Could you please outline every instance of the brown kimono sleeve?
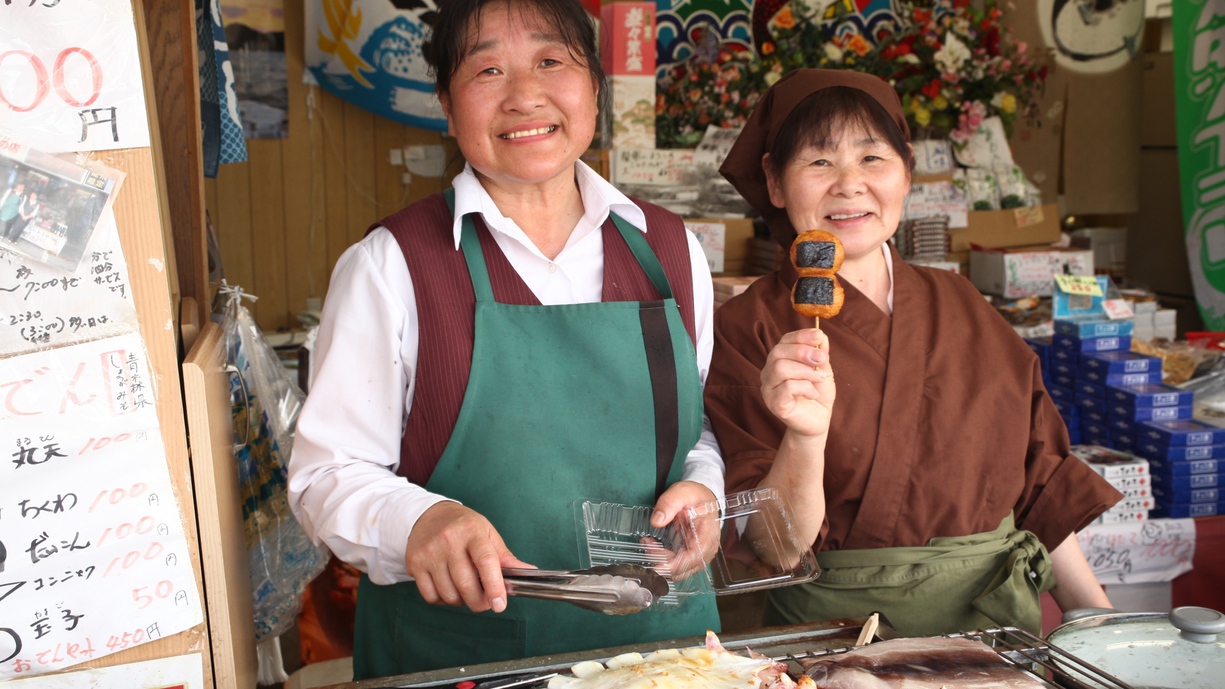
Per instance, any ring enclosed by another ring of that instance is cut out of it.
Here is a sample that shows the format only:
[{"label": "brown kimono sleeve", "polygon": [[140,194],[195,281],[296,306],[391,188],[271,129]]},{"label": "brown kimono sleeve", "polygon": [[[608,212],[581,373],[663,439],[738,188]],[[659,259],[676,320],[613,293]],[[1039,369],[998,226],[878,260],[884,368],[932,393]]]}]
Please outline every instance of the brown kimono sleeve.
[{"label": "brown kimono sleeve", "polygon": [[1071,534],[1081,530],[1124,496],[1079,459],[1070,454],[1070,444],[1066,426],[1045,389],[1037,361],[1033,365],[1033,384],[1030,438],[1026,463],[1026,484],[1014,510],[1018,527],[1035,533],[1048,550],[1054,550]]}]

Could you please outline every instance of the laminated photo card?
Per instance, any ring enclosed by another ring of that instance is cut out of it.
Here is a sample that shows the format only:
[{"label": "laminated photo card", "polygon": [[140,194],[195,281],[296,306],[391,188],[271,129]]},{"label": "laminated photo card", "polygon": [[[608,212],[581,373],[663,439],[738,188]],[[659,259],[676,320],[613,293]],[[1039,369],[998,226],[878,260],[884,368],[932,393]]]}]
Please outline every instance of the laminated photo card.
[{"label": "laminated photo card", "polygon": [[0,132],[0,248],[70,272],[77,272],[99,221],[110,207],[123,179],[123,173],[94,162],[85,167],[33,148]]}]

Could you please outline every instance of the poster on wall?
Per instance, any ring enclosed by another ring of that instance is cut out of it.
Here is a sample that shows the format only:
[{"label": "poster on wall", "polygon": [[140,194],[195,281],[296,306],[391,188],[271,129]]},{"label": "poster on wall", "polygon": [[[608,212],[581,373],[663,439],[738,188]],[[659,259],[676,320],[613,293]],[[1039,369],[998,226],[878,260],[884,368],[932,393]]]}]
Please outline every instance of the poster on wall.
[{"label": "poster on wall", "polygon": [[191,628],[204,620],[181,513],[172,486],[155,405],[155,382],[139,335],[132,334],[0,360],[0,389],[4,390],[0,419],[0,441],[6,460],[0,467],[0,512],[6,525],[0,539],[0,680],[38,675],[102,657]]},{"label": "poster on wall", "polygon": [[234,77],[234,82],[244,137],[248,139],[263,138],[285,138],[288,134],[288,92],[284,40],[284,12],[282,0],[221,0],[221,11]]},{"label": "poster on wall", "polygon": [[303,78],[340,98],[388,119],[419,128],[446,132],[446,122],[421,51],[422,43],[429,37],[429,27],[436,13],[434,0],[306,0],[305,38],[307,71]]},{"label": "poster on wall", "polygon": [[1174,50],[1174,80],[1179,170],[1185,241],[1191,278],[1197,304],[1206,330],[1219,331],[1225,328],[1225,144],[1225,58],[1220,49],[1225,40],[1225,5],[1211,0],[1186,0],[1174,3],[1172,23]]},{"label": "poster on wall", "polygon": [[1057,66],[1079,73],[1097,74],[1115,71],[1135,58],[1139,53],[1146,23],[1145,0],[1115,0],[1087,3],[1070,0],[1038,0],[1037,9],[1044,44],[1052,48]]},{"label": "poster on wall", "polygon": [[7,131],[33,147],[53,153],[143,147],[150,144],[135,26],[130,0],[93,0],[89,2],[42,1],[38,2],[6,2],[0,5],[0,122]]}]

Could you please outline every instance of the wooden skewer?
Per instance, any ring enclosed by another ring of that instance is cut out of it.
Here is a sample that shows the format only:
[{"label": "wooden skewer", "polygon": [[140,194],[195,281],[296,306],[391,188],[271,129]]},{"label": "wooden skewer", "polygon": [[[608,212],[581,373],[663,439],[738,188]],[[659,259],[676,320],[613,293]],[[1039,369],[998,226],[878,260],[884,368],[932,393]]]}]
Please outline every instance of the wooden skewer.
[{"label": "wooden skewer", "polygon": [[874,638],[879,625],[879,613],[874,613],[868,618],[867,618],[855,645],[862,646],[871,642]]}]

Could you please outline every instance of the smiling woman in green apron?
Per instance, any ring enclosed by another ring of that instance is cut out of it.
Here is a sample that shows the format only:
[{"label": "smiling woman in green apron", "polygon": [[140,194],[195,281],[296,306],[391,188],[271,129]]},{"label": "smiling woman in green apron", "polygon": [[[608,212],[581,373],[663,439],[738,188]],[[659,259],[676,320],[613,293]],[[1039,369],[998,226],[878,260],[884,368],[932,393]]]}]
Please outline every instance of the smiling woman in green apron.
[{"label": "smiling woman in green apron", "polygon": [[1068,432],[1044,387],[1036,356],[962,275],[907,264],[887,241],[898,228],[913,166],[908,127],[897,92],[877,77],[852,72],[803,69],[786,75],[762,98],[720,170],[766,220],[776,241],[789,248],[799,230],[821,229],[837,235],[846,251],[839,277],[846,293],[843,309],[816,327],[792,309],[790,294],[798,275],[789,262],[719,309],[715,345],[705,404],[726,460],[728,490],[774,485],[790,498],[802,536],[814,543],[824,573],[813,583],[772,590],[767,597],[767,623],[864,616],[878,610],[905,635],[923,635],[1010,624],[1040,632],[1039,593],[1049,589],[1061,607],[1110,606],[1078,546],[1075,534],[1122,496],[1069,452]]},{"label": "smiling woman in green apron", "polygon": [[656,506],[651,523],[662,527],[686,508],[723,495],[723,466],[713,434],[704,424],[701,389],[711,350],[712,287],[702,248],[674,214],[627,198],[578,160],[591,143],[604,82],[590,19],[576,0],[454,0],[440,5],[433,36],[424,49],[450,129],[468,163],[451,188],[382,220],[337,262],[320,326],[312,388],[298,423],[289,476],[290,502],[307,532],[364,572],[358,592],[354,665],[357,679],[701,634],[719,625],[713,601],[689,601],[677,611],[611,617],[555,602],[507,597],[500,569],[505,567],[576,568],[581,565],[574,504],[583,499]]}]

